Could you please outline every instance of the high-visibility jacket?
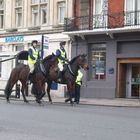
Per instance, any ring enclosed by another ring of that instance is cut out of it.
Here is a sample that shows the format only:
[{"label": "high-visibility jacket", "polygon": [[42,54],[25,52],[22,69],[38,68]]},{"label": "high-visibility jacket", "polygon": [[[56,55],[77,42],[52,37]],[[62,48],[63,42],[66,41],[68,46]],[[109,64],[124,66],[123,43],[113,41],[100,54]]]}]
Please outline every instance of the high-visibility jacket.
[{"label": "high-visibility jacket", "polygon": [[[61,57],[65,58],[66,56],[66,52],[61,50],[60,48],[59,50],[61,53]],[[66,62],[58,57],[58,62],[62,64],[64,64]]]},{"label": "high-visibility jacket", "polygon": [[38,50],[37,50],[32,47],[29,48],[32,49],[33,55],[35,59],[34,61],[30,56],[29,54],[28,56],[28,64],[35,64],[38,58]]},{"label": "high-visibility jacket", "polygon": [[78,69],[78,74],[76,78],[76,82],[75,80],[76,84],[81,85],[82,83],[83,73],[79,70]]}]

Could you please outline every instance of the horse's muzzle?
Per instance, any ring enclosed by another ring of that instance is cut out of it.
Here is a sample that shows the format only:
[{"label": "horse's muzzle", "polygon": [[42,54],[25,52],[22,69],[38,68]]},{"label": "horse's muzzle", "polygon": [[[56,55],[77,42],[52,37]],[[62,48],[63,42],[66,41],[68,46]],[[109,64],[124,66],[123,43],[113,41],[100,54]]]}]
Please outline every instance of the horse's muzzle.
[{"label": "horse's muzzle", "polygon": [[83,70],[89,70],[89,67],[87,63],[86,66],[85,64],[83,68],[85,69]]}]

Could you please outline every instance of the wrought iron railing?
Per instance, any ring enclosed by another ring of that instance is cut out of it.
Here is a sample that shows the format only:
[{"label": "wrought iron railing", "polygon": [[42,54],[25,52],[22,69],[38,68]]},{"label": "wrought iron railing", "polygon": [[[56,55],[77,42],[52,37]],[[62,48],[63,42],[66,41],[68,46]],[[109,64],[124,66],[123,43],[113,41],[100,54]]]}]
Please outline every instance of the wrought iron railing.
[{"label": "wrought iron railing", "polygon": [[75,17],[71,18],[65,18],[64,25],[64,31],[71,31],[90,30],[104,28],[117,28],[129,26],[136,26],[140,25],[140,11],[130,11],[124,12],[125,11],[117,13],[109,14],[104,14],[88,16]]}]

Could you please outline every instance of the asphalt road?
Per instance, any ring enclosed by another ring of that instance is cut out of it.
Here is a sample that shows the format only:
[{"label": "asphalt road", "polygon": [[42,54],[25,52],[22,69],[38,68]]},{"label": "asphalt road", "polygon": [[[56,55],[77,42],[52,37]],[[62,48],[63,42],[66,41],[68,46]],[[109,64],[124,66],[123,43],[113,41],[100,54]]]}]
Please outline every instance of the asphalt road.
[{"label": "asphalt road", "polygon": [[4,100],[0,100],[0,140],[136,140],[140,139],[140,109],[138,108],[108,107],[96,106],[80,105],[72,107],[72,106],[65,104],[52,104],[54,105],[43,103],[45,104],[40,106],[34,102],[30,102],[30,104],[26,104],[21,101],[13,101],[9,104]]}]

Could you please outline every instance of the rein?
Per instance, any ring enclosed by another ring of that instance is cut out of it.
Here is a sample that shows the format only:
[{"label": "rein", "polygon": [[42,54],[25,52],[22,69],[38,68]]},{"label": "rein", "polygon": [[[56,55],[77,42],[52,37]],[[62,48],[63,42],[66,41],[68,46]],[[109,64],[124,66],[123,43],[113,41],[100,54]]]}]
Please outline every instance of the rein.
[{"label": "rein", "polygon": [[74,77],[75,75],[71,68],[70,64],[68,64],[68,68],[70,72]]}]

